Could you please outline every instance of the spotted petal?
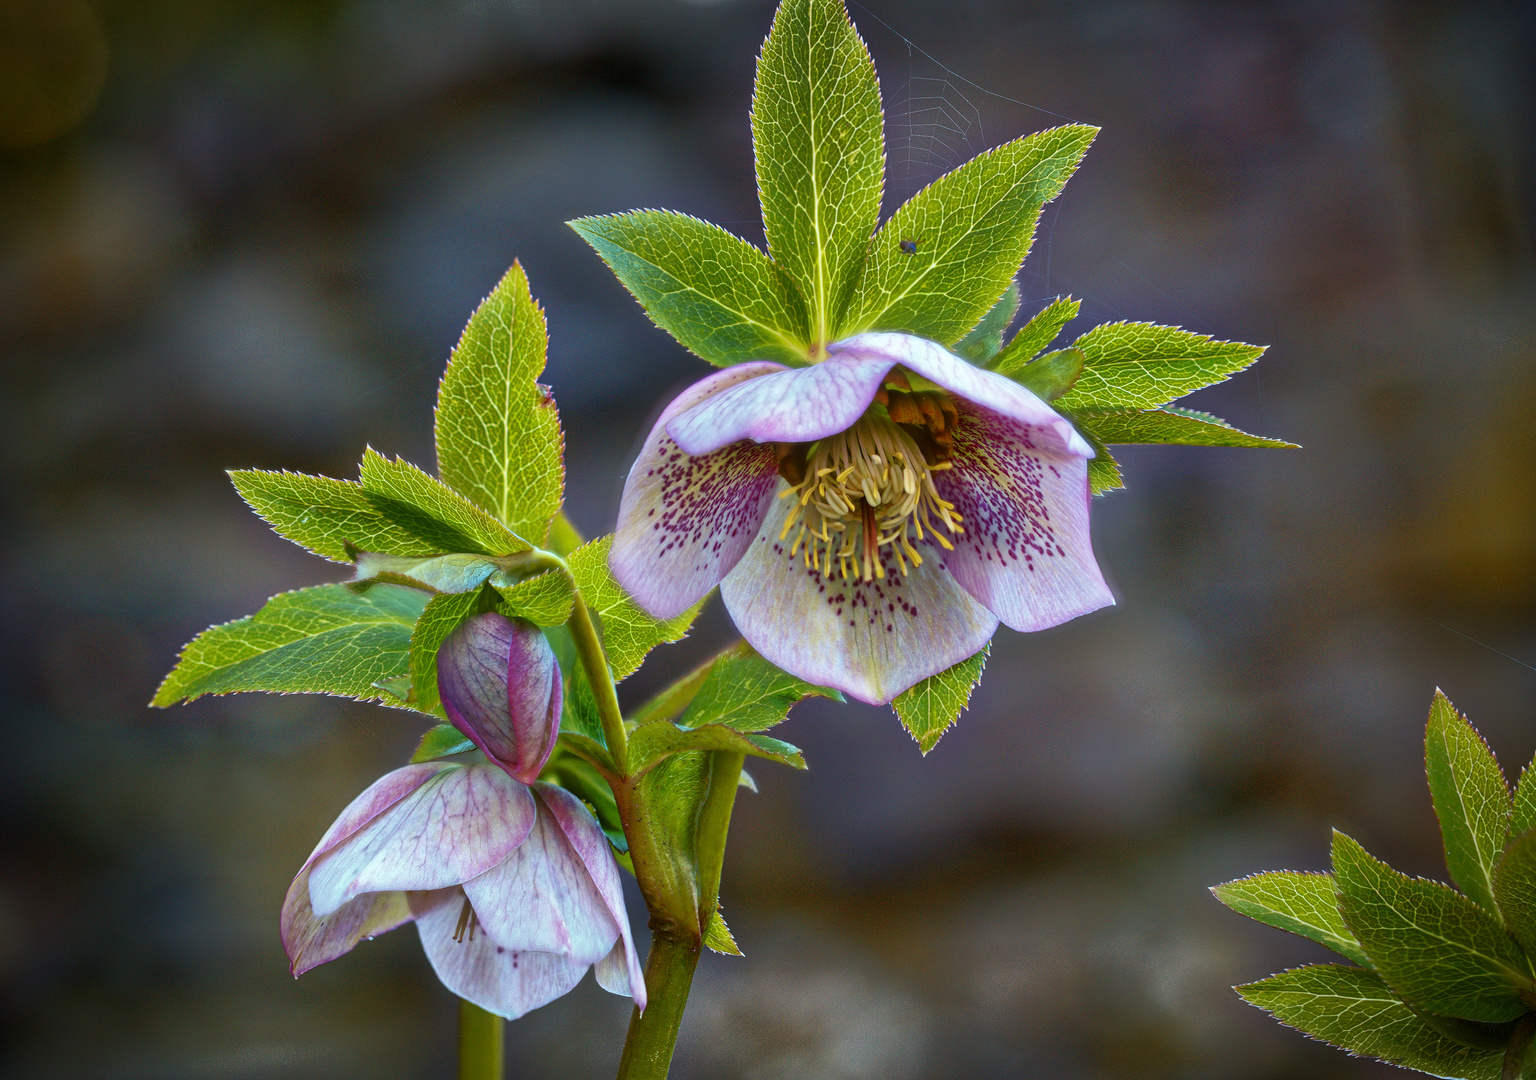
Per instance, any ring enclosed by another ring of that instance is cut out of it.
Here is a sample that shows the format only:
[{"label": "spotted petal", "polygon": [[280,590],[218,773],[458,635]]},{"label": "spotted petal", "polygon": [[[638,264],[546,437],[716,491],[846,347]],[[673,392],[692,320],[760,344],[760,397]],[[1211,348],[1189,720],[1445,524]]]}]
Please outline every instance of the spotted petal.
[{"label": "spotted petal", "polygon": [[889,548],[881,548],[886,577],[869,582],[825,576],[804,566],[800,553],[790,556],[790,542],[778,539],[789,509],[789,499],[778,499],[755,543],[722,584],[721,595],[739,631],[749,644],[773,664],[813,684],[833,687],[873,705],[888,702],[910,686],[973,655],[990,639],[998,619],[974,600],[944,569],[937,547],[919,543],[924,563],[904,577]]},{"label": "spotted petal", "polygon": [[536,797],[538,819],[525,841],[502,862],[485,873],[464,883],[463,889],[473,905],[481,927],[502,946],[511,949],[559,954],[589,966],[608,954],[620,932],[585,867],[541,797]]},{"label": "spotted petal", "polygon": [[955,434],[953,467],[934,476],[939,495],[953,503],[963,519],[965,534],[954,538],[955,549],[944,553],[945,566],[966,591],[1014,630],[1033,631],[1051,627],[1114,602],[1091,550],[1087,461],[1074,453],[1062,451],[1049,431],[961,402],[961,421]]},{"label": "spotted petal", "polygon": [[1087,459],[1094,456],[1093,450],[1068,422],[1031,391],[1005,376],[975,367],[933,341],[905,334],[875,331],[853,337],[828,348],[834,359],[827,362],[861,363],[882,360],[891,365],[898,364],[935,383],[959,397],[1036,429],[1036,444]]},{"label": "spotted petal", "polygon": [[590,875],[594,885],[619,931],[621,939],[607,957],[598,962],[596,972],[599,983],[611,992],[632,997],[637,1007],[643,1012],[646,1006],[646,990],[639,958],[633,941],[618,868],[607,839],[598,823],[577,798],[563,789],[541,783],[536,790],[550,813]]},{"label": "spotted petal", "polygon": [[756,534],[778,480],[772,448],[747,442],[726,445],[700,457],[681,452],[666,428],[673,419],[739,385],[783,369],[777,363],[753,362],[735,366],[695,383],[669,405],[653,427],[626,481],[609,562],[616,578],[647,612],[662,620],[676,616],[705,596],[737,562]]},{"label": "spotted petal", "polygon": [[466,929],[457,940],[464,893],[455,888],[447,893],[413,894],[411,898],[422,945],[437,976],[449,991],[499,1016],[513,1020],[569,992],[579,983],[589,965],[557,954],[508,948],[483,931]]},{"label": "spotted petal", "polygon": [[547,761],[558,733],[562,688],[556,657],[543,633],[534,624],[488,611],[465,621],[444,640],[438,652],[438,684],[443,707],[452,723],[491,758],[522,783],[533,783]]},{"label": "spotted petal", "polygon": [[322,918],[363,893],[394,890],[433,890],[465,882],[499,863],[526,838],[535,821],[533,793],[493,764],[485,763],[444,768],[313,863],[309,877],[310,900],[314,913]]}]

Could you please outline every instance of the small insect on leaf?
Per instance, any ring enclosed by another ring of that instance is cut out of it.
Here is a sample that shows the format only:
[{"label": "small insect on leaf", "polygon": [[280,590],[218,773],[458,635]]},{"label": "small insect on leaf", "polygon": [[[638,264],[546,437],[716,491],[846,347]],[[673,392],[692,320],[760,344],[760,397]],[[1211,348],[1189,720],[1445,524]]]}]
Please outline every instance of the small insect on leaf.
[{"label": "small insect on leaf", "polygon": [[913,255],[917,252],[919,241],[911,239],[902,239],[899,243],[899,247],[902,253],[906,255]]}]

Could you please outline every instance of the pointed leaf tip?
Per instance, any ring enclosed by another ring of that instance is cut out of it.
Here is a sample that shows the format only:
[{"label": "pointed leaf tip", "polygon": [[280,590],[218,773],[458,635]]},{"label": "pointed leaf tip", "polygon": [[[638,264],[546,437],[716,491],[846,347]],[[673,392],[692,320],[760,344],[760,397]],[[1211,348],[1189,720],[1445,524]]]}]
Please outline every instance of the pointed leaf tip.
[{"label": "pointed leaf tip", "polygon": [[1426,726],[1426,772],[1435,810],[1441,826],[1446,863],[1453,880],[1464,893],[1490,913],[1498,914],[1493,889],[1493,869],[1505,845],[1512,800],[1497,760],[1481,736],[1437,689]]}]

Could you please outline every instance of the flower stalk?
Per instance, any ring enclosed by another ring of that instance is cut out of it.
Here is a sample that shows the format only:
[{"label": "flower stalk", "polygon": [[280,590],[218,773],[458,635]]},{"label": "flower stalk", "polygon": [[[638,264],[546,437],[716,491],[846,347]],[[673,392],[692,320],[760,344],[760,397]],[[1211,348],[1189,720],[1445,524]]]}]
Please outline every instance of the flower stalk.
[{"label": "flower stalk", "polygon": [[459,1017],[459,1080],[500,1080],[504,1075],[504,1019],[461,998]]}]

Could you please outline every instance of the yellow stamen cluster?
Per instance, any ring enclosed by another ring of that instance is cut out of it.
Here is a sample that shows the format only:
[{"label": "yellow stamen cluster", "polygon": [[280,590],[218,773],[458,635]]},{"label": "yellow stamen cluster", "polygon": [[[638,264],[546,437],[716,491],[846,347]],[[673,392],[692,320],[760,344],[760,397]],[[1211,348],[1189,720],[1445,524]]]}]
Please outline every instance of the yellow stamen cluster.
[{"label": "yellow stamen cluster", "polygon": [[789,555],[800,555],[806,566],[830,578],[836,569],[840,577],[868,581],[886,576],[879,549],[889,545],[904,576],[923,562],[912,542],[928,535],[948,550],[953,548],[946,534],[962,534],[961,517],[952,504],[939,496],[931,475],[951,467],[948,461],[929,465],[911,435],[887,418],[872,412],[843,432],[819,441],[807,460],[803,479],[779,494],[795,500],[780,535],[781,542],[797,529]]}]

